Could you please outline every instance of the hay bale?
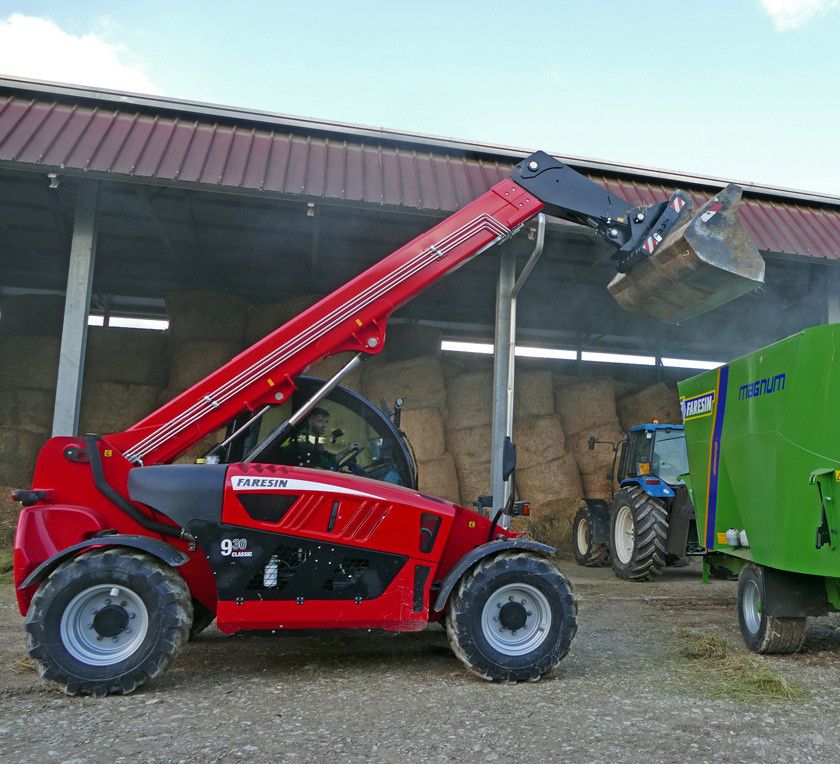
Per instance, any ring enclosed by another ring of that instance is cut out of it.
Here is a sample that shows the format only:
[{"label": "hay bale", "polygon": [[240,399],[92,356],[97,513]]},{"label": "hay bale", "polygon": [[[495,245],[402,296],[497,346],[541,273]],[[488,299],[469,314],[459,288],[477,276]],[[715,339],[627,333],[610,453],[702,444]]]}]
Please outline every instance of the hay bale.
[{"label": "hay bale", "polygon": [[536,541],[547,544],[556,548],[560,554],[568,554],[571,550],[573,518],[583,503],[579,498],[562,498],[546,502],[538,508],[534,508],[528,524],[528,535]]},{"label": "hay bale", "polygon": [[491,457],[491,445],[492,430],[490,425],[481,425],[481,426],[458,429],[446,429],[446,450],[454,455],[457,462],[469,466],[489,464]]},{"label": "hay bale", "polygon": [[32,483],[37,455],[29,461],[25,463],[19,462],[4,462],[0,461],[0,484],[5,485],[9,485],[15,488],[29,488]]},{"label": "hay bale", "polygon": [[578,498],[584,495],[583,487],[575,458],[570,453],[558,458],[517,471],[516,476],[517,489],[522,498],[530,501],[533,506],[538,508],[549,501],[560,498]]},{"label": "hay bale", "polygon": [[492,374],[487,372],[472,372],[448,379],[446,395],[448,414],[447,427],[453,429],[459,429],[491,424],[493,400]]},{"label": "hay bale", "polygon": [[287,297],[275,303],[249,305],[247,309],[247,321],[245,331],[245,340],[250,345],[266,336],[320,300],[322,295],[310,294]]},{"label": "hay bale", "polygon": [[517,451],[517,467],[525,468],[560,457],[566,452],[566,440],[560,418],[554,414],[547,416],[533,416],[514,420],[513,438]]},{"label": "hay bale", "polygon": [[420,324],[393,324],[388,326],[385,339],[385,354],[389,362],[404,360],[419,357],[436,357],[441,355],[442,332],[438,329]]},{"label": "hay bale", "polygon": [[419,488],[421,492],[449,500],[456,503],[459,501],[459,484],[453,457],[449,454],[445,453],[434,459],[418,461]]},{"label": "hay bale", "polygon": [[682,423],[678,392],[674,389],[660,382],[619,400],[618,412],[622,427],[626,429],[635,425],[650,423],[656,420],[662,423]]},{"label": "hay bale", "polygon": [[608,380],[593,380],[587,382],[557,389],[555,403],[557,412],[561,417],[565,431],[568,436],[618,420],[612,382]]},{"label": "hay bale", "polygon": [[551,371],[528,371],[516,373],[514,389],[514,417],[544,416],[554,414],[554,394]]},{"label": "hay bale", "polygon": [[[304,371],[306,375],[311,376],[325,380],[328,380],[352,359],[355,353],[342,353],[331,356],[329,356],[313,364]],[[341,385],[360,393],[363,389],[363,367],[359,366],[342,379]]]},{"label": "hay bale", "polygon": [[159,406],[161,389],[156,386],[131,384],[115,382],[92,382],[84,385],[80,411],[79,429],[81,433],[90,432],[105,434],[121,431],[141,420]]},{"label": "hay bale", "polygon": [[405,410],[401,416],[400,428],[406,435],[414,451],[415,456],[418,461],[428,461],[441,457],[446,450],[446,442],[444,433],[443,418],[440,409],[429,409]]},{"label": "hay bale", "polygon": [[48,433],[52,427],[55,393],[51,390],[46,390],[6,387],[0,387],[0,426],[12,427],[40,434]]},{"label": "hay bale", "polygon": [[56,390],[60,350],[60,340],[50,337],[29,335],[0,336],[0,388],[8,386],[44,390]]},{"label": "hay bale", "polygon": [[609,472],[613,461],[613,450],[609,445],[597,443],[592,451],[588,450],[588,441],[590,436],[594,436],[596,440],[616,443],[624,439],[617,420],[598,427],[587,429],[571,437],[568,442],[570,449],[574,454],[580,470],[581,474],[591,474],[597,472],[605,474]]},{"label": "hay bale", "polygon": [[456,469],[459,486],[460,502],[463,507],[473,508],[479,496],[484,495],[489,495],[491,491],[489,462],[484,465],[471,465],[455,459]]},{"label": "hay bale", "polygon": [[64,315],[65,301],[64,295],[24,294],[26,295],[10,295],[0,298],[0,333],[9,334],[21,334],[47,336],[56,338],[61,336]]},{"label": "hay bale", "polygon": [[390,406],[397,397],[404,398],[406,410],[429,408],[444,409],[446,394],[439,358],[425,357],[412,360],[368,365],[365,376],[365,395],[377,407],[384,399]]},{"label": "hay bale", "polygon": [[23,468],[33,465],[40,449],[48,438],[47,433],[36,433],[23,429],[12,427],[0,426],[0,463],[8,465],[19,465]]},{"label": "hay bale", "polygon": [[583,483],[586,498],[597,498],[609,501],[612,499],[614,487],[613,481],[609,479],[609,469],[589,474],[585,474],[581,476]]},{"label": "hay bale", "polygon": [[85,360],[84,382],[123,382],[162,387],[166,383],[168,370],[167,344],[168,340],[165,332],[138,329],[103,327],[90,327]]},{"label": "hay bale", "polygon": [[13,501],[10,496],[12,491],[24,486],[0,484],[0,547],[10,546],[13,542],[15,530],[21,505]]},{"label": "hay bale", "polygon": [[174,345],[170,365],[168,387],[183,390],[197,383],[210,373],[231,360],[239,351],[239,343],[230,341],[202,340],[195,340],[190,342],[184,342]]},{"label": "hay bale", "polygon": [[169,318],[169,336],[177,343],[202,339],[211,339],[218,342],[226,341],[234,343],[241,349],[245,332],[247,316],[247,303],[245,299],[232,294],[196,291],[172,292],[166,299],[166,311]]}]

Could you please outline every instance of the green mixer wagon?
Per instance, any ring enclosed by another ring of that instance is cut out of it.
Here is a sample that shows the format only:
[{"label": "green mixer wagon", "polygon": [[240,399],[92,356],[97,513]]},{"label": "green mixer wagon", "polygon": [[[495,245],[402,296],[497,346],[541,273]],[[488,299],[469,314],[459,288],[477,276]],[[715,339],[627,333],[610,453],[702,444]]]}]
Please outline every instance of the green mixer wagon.
[{"label": "green mixer wagon", "polygon": [[743,638],[753,651],[765,653],[795,653],[804,642],[806,618],[840,609],[840,358],[840,324],[812,327],[714,370],[696,376],[679,384],[690,472],[686,482],[695,508],[699,541],[708,550],[707,565],[725,566],[738,575],[738,616]]}]

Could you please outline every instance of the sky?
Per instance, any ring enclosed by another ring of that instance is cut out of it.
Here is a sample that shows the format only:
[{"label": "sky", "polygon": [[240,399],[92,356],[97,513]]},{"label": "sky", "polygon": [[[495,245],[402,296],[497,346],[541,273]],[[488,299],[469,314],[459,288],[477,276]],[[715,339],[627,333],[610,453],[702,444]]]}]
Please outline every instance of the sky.
[{"label": "sky", "polygon": [[120,4],[95,0],[0,2],[0,74],[88,85],[468,140],[761,184],[840,195],[840,0],[708,0],[704,2],[627,2],[564,0],[542,3],[428,1],[408,4],[376,2],[231,2],[154,0]]}]

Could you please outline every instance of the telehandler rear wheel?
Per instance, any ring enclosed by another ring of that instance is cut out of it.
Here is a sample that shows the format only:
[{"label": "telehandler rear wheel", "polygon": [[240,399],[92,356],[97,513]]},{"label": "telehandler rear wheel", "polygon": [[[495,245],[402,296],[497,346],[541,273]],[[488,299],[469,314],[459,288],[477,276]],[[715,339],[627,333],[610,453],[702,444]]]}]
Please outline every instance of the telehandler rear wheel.
[{"label": "telehandler rear wheel", "polygon": [[40,676],[58,683],[66,694],[87,694],[99,697],[115,693],[128,694],[163,671],[179,648],[187,641],[192,621],[192,605],[187,585],[174,569],[147,555],[115,548],[78,555],[56,568],[39,588],[30,605],[26,620],[29,654],[36,662]]},{"label": "telehandler rear wheel", "polygon": [[485,679],[506,682],[535,681],[552,671],[567,654],[577,629],[577,605],[567,580],[550,561],[526,552],[500,554],[480,561],[473,570],[464,575],[449,601],[446,620],[446,630],[452,650],[470,671]]},{"label": "telehandler rear wheel", "polygon": [[615,496],[610,517],[611,564],[616,575],[624,580],[645,581],[660,575],[666,562],[666,547],[669,519],[667,510],[657,501],[648,495],[638,486],[623,488]]},{"label": "telehandler rear wheel", "polygon": [[600,567],[609,565],[609,550],[606,543],[593,543],[593,532],[590,512],[588,507],[583,507],[577,511],[574,518],[572,532],[573,549],[575,558],[579,565],[587,567]]},{"label": "telehandler rear wheel", "polygon": [[742,569],[738,579],[738,615],[742,635],[747,645],[752,651],[760,653],[787,654],[799,651],[805,639],[807,618],[803,617],[790,617],[768,616],[763,612],[762,603],[766,602],[764,576],[764,568],[754,563],[747,563]]}]

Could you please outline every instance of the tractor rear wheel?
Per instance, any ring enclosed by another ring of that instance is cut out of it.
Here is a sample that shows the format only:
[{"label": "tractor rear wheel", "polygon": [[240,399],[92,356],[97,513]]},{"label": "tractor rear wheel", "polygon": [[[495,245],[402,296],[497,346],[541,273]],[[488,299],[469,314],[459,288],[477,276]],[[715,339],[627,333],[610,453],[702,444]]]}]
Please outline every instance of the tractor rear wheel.
[{"label": "tractor rear wheel", "polygon": [[124,549],[110,548],[74,557],[54,570],[33,597],[26,619],[29,655],[35,660],[40,676],[56,682],[68,695],[85,694],[100,697],[115,693],[127,694],[161,673],[181,646],[187,641],[192,621],[192,606],[188,588],[182,577],[172,568],[149,556]]},{"label": "tractor rear wheel", "polygon": [[743,638],[750,649],[758,653],[787,654],[799,651],[804,643],[807,619],[803,617],[789,617],[769,616],[764,613],[762,603],[766,603],[764,569],[754,563],[747,563],[743,568],[738,578],[738,610],[739,622]]},{"label": "tractor rear wheel", "polygon": [[668,513],[663,505],[636,486],[621,489],[615,496],[610,517],[611,564],[615,573],[621,579],[636,581],[646,581],[660,575],[666,562],[666,546],[669,520]]},{"label": "tractor rear wheel", "polygon": [[579,565],[587,567],[600,567],[609,565],[609,550],[607,544],[593,542],[593,534],[591,514],[588,507],[582,507],[576,513],[573,523],[572,536],[574,556]]},{"label": "tractor rear wheel", "polygon": [[568,581],[549,560],[525,552],[499,554],[482,560],[462,578],[449,601],[446,620],[446,629],[450,644],[456,655],[470,671],[487,680],[508,682],[535,681],[551,672],[567,654],[577,629],[577,606]]}]

